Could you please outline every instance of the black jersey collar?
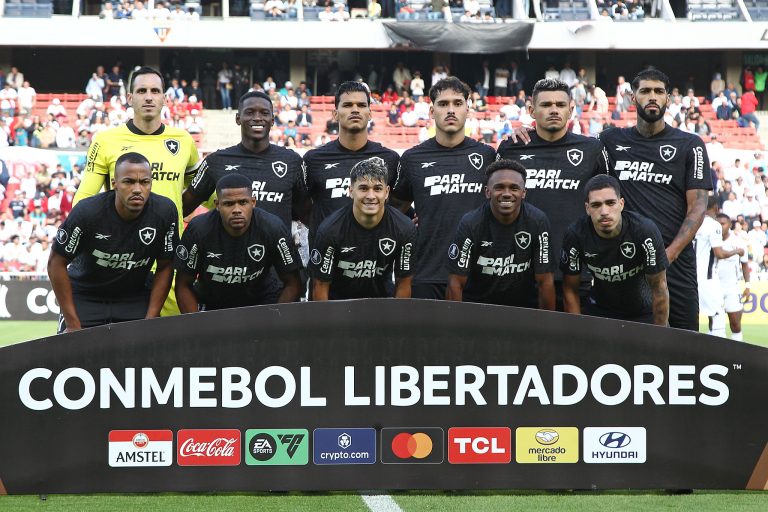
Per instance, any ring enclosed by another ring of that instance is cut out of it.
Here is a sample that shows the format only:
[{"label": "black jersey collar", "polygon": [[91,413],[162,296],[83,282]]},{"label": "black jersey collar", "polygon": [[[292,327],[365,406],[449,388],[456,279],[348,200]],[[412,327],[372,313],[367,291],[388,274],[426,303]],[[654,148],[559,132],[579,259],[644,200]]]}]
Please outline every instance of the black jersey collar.
[{"label": "black jersey collar", "polygon": [[126,124],[129,131],[137,135],[159,135],[163,133],[165,129],[165,125],[161,124],[159,128],[154,132],[149,134],[142,131],[135,126],[133,120],[129,120]]}]

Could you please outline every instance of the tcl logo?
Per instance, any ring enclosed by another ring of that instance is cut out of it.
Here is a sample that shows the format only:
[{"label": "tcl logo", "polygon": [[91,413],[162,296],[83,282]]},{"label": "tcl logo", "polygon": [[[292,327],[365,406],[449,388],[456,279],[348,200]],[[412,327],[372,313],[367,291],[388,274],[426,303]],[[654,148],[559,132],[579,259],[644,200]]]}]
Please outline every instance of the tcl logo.
[{"label": "tcl logo", "polygon": [[239,465],[241,461],[241,436],[239,430],[231,429],[222,430],[218,429],[191,430],[180,430],[177,434],[177,444],[178,448],[177,461],[179,466],[230,466]]},{"label": "tcl logo", "polygon": [[506,427],[458,427],[449,429],[448,434],[449,445],[448,454],[449,464],[502,464],[511,462],[511,429]]}]

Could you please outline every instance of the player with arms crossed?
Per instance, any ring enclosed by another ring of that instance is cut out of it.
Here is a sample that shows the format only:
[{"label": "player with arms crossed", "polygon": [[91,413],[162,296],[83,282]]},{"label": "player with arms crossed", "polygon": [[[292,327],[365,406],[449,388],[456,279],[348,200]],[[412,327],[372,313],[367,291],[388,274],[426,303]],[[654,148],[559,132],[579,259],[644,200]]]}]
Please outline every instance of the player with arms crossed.
[{"label": "player with arms crossed", "polygon": [[[565,312],[668,326],[669,302],[665,269],[668,265],[661,235],[658,229],[651,220],[636,213],[625,211],[619,181],[612,176],[600,175],[588,180],[585,189],[585,206],[587,214],[572,223],[565,234],[562,246],[560,266],[564,276],[563,285]],[[578,289],[585,268],[595,277],[586,308],[582,309]]]},{"label": "player with arms crossed", "polygon": [[670,264],[667,273],[670,301],[669,326],[698,331],[698,298],[695,255],[692,241],[702,221],[706,208],[708,191],[712,189],[707,153],[701,137],[668,126],[663,119],[669,100],[669,78],[659,70],[650,69],[639,72],[632,82],[632,99],[637,111],[637,126],[629,128],[607,130],[599,134],[614,165],[615,176],[622,182],[622,190],[627,208],[651,219],[660,230],[666,248],[665,253]]},{"label": "player with arms crossed", "polygon": [[[516,161],[501,159],[487,166],[486,203],[462,217],[448,250],[447,265],[449,273],[446,300],[518,306],[555,310],[555,294],[553,276],[553,263],[550,256],[549,221],[542,211],[524,201],[526,194],[526,171],[523,165]],[[535,295],[538,287],[538,301]]]},{"label": "player with arms crossed", "polygon": [[[165,126],[161,119],[161,111],[165,103],[163,79],[159,72],[149,67],[142,67],[133,72],[129,86],[128,100],[134,111],[134,118],[123,125],[97,133],[94,137],[88,151],[86,166],[82,181],[72,202],[76,205],[79,201],[96,194],[104,187],[108,189],[114,174],[117,160],[124,153],[137,152],[145,156],[150,163],[153,181],[152,192],[173,200],[178,212],[177,228],[180,233],[183,226],[182,209],[182,191],[194,175],[199,156],[194,141],[189,133],[181,129]],[[174,295],[170,293],[162,311],[163,316],[178,314]]]},{"label": "player with arms crossed", "polygon": [[410,219],[393,207],[386,205],[389,193],[387,168],[380,158],[375,157],[355,164],[350,173],[350,186],[349,191],[352,201],[326,218],[319,227],[310,256],[309,273],[312,278],[313,288],[312,300],[321,301],[326,300],[379,297],[388,297],[386,284],[394,277],[394,298],[411,298],[411,276],[413,272],[413,255],[415,251],[416,228]]},{"label": "player with arms crossed", "polygon": [[183,195],[184,214],[189,215],[204,201],[208,200],[215,191],[218,181],[226,175],[236,173],[251,179],[251,191],[258,207],[279,217],[289,230],[293,219],[297,219],[308,206],[308,199],[302,181],[303,160],[295,151],[269,143],[269,136],[274,120],[272,103],[268,95],[260,91],[252,91],[243,95],[239,100],[235,121],[241,132],[240,144],[213,152],[202,161],[192,182]]},{"label": "player with arms crossed", "polygon": [[[84,328],[130,320],[158,317],[170,289],[173,272],[173,251],[178,238],[178,213],[172,201],[150,191],[153,184],[149,161],[142,155],[132,152],[121,155],[116,162],[109,192],[85,199],[76,205],[57,233],[48,262],[48,273],[61,310],[58,332],[70,332]],[[151,268],[156,261],[157,267],[150,286]]]},{"label": "player with arms crossed", "polygon": [[[717,266],[717,270],[723,295],[724,309],[728,316],[731,330],[731,339],[738,341],[743,341],[741,322],[743,311],[743,301],[748,300],[750,293],[750,272],[746,241],[731,233],[731,220],[727,215],[720,213],[716,218],[721,225],[723,242],[722,249],[724,254],[731,254],[727,256],[720,256]],[[742,275],[745,285],[743,291],[739,292],[739,280]],[[713,329],[712,334],[725,337],[724,329],[717,332]]]},{"label": "player with arms crossed", "polygon": [[[599,174],[607,174],[610,164],[603,144],[598,139],[575,134],[568,130],[568,123],[573,110],[568,83],[555,79],[541,79],[535,85],[532,92],[532,103],[528,110],[536,122],[535,131],[528,132],[529,140],[527,144],[515,137],[502,142],[498,147],[499,158],[518,160],[526,167],[526,203],[542,210],[550,221],[550,233],[551,253],[559,256],[564,233],[573,220],[583,214],[584,187],[590,178]],[[555,283],[559,306],[562,307],[562,272],[558,266],[555,270]],[[581,278],[582,303],[586,300],[592,280],[586,270]]]},{"label": "player with arms crossed", "polygon": [[[251,193],[251,180],[243,175],[231,173],[217,181],[215,208],[206,214],[195,217],[189,224],[176,251],[175,265],[177,272],[176,296],[182,313],[266,304],[293,302],[300,296],[299,266],[300,261],[288,229],[278,217],[255,207],[256,200]],[[282,283],[282,292],[275,277],[269,271],[273,266]]]},{"label": "player with arms crossed", "polygon": [[418,223],[418,251],[413,282],[413,298],[445,299],[448,273],[444,263],[446,252],[451,242],[451,237],[464,214],[484,204],[485,168],[495,160],[496,154],[493,148],[465,136],[464,128],[468,112],[467,99],[471,89],[454,76],[437,81],[429,91],[432,102],[429,115],[435,120],[436,136],[406,151],[401,158],[397,179],[391,195],[407,204],[414,202]]},{"label": "player with arms crossed", "polygon": [[349,204],[350,169],[358,162],[375,157],[381,158],[387,167],[391,179],[395,178],[399,159],[398,154],[376,142],[368,140],[367,126],[371,118],[370,101],[370,93],[367,86],[359,82],[350,81],[340,84],[335,97],[335,108],[332,113],[333,120],[339,123],[339,135],[337,139],[306,153],[304,157],[306,171],[304,178],[306,187],[312,199],[311,220],[309,226],[310,244],[320,224],[328,215]]}]

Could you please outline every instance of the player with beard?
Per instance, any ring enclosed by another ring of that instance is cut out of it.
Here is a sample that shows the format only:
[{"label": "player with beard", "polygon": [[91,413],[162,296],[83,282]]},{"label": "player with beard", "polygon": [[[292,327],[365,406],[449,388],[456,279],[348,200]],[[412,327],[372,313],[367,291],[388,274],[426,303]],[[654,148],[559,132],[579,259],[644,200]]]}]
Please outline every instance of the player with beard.
[{"label": "player with beard", "polygon": [[[560,264],[563,275],[563,291],[566,312],[661,325],[666,326],[668,321],[669,301],[665,271],[668,265],[660,232],[651,220],[636,213],[625,211],[619,182],[613,176],[599,175],[587,181],[585,189],[586,196],[584,205],[587,213],[571,224],[564,236]],[[579,296],[579,287],[584,268],[589,270],[595,279],[586,307],[582,308]]]},{"label": "player with beard", "polygon": [[431,101],[430,116],[435,122],[436,136],[408,150],[401,156],[397,179],[391,194],[407,204],[414,202],[418,223],[418,242],[415,273],[413,280],[413,298],[445,299],[448,272],[444,262],[455,229],[464,214],[482,205],[484,201],[485,168],[495,160],[496,154],[493,148],[463,135],[468,111],[467,100],[471,89],[455,77],[449,77],[435,82],[429,93]]},{"label": "player with beard", "polygon": [[303,161],[299,155],[291,150],[270,144],[269,136],[274,120],[272,103],[268,95],[260,91],[254,91],[244,94],[239,101],[235,121],[241,131],[241,141],[237,145],[211,153],[200,164],[196,175],[183,195],[183,212],[187,216],[214,193],[219,178],[232,173],[242,174],[252,181],[251,191],[258,207],[279,217],[289,230],[293,219],[299,218],[308,206],[308,199],[302,180]]},{"label": "player with beard", "polygon": [[373,141],[369,141],[367,127],[371,118],[370,101],[370,92],[365,84],[349,80],[340,85],[335,96],[335,108],[332,113],[333,120],[339,123],[339,135],[337,139],[306,153],[304,157],[305,165],[304,181],[312,200],[311,218],[309,227],[310,245],[320,224],[328,215],[349,204],[350,169],[358,162],[375,157],[381,158],[387,167],[390,178],[395,179],[399,157],[397,153]]},{"label": "player with beard", "polygon": [[[61,310],[58,333],[69,332],[94,326],[159,316],[170,289],[173,275],[173,250],[178,238],[178,213],[171,199],[151,192],[153,183],[150,163],[144,156],[134,152],[121,154],[114,165],[114,176],[111,180],[111,191],[84,199],[75,206],[56,234],[48,262],[48,273]],[[152,266],[156,262],[157,266],[154,277],[150,279]]]},{"label": "player with beard", "polygon": [[[447,254],[448,280],[446,299],[451,300],[528,307],[555,310],[555,294],[553,276],[553,262],[550,256],[549,223],[545,213],[524,201],[526,194],[526,169],[519,162],[502,159],[487,166],[486,203],[462,217]],[[538,302],[535,294],[538,287]]]},{"label": "player with beard", "polygon": [[632,128],[606,130],[600,134],[614,166],[614,173],[621,182],[627,209],[649,217],[660,229],[666,248],[666,253],[670,266],[667,271],[670,301],[669,326],[698,331],[698,297],[695,253],[691,243],[703,219],[707,203],[708,191],[712,189],[707,153],[701,137],[668,126],[663,119],[669,100],[669,78],[659,70],[651,69],[639,72],[632,82],[632,99],[637,111],[637,125]]},{"label": "player with beard", "polygon": [[[530,139],[527,145],[520,140],[507,139],[500,144],[498,149],[499,157],[520,161],[526,168],[526,203],[541,209],[547,216],[551,225],[550,240],[552,254],[559,255],[564,233],[573,220],[583,214],[584,187],[589,179],[599,174],[607,174],[610,166],[605,148],[598,139],[575,134],[569,131],[567,125],[573,110],[570,94],[570,87],[564,82],[554,79],[542,79],[536,83],[532,92],[532,103],[528,110],[536,122],[535,130],[528,133]],[[563,308],[562,297],[563,275],[561,269],[555,268],[555,283],[559,309]],[[584,304],[589,293],[591,278],[586,270],[582,275],[581,296]]]},{"label": "player with beard", "polygon": [[[410,219],[393,207],[386,205],[389,194],[388,171],[381,158],[374,157],[359,162],[351,168],[349,192],[352,200],[345,206],[329,215],[319,226],[311,253],[309,269],[313,285],[312,300],[321,301],[328,300],[393,296],[397,298],[411,298],[411,277],[413,270],[412,259],[416,234],[416,228]],[[394,292],[389,292],[387,284],[391,282],[394,273]]]},{"label": "player with beard", "polygon": [[[230,173],[217,181],[215,209],[194,218],[189,224],[176,251],[175,263],[177,271],[176,296],[182,313],[266,304],[293,302],[298,298],[301,289],[298,270],[300,263],[290,232],[277,216],[254,207],[256,202],[251,192],[251,179],[236,173]],[[276,292],[280,287],[270,269],[274,268],[282,283],[282,290],[275,301]]]}]

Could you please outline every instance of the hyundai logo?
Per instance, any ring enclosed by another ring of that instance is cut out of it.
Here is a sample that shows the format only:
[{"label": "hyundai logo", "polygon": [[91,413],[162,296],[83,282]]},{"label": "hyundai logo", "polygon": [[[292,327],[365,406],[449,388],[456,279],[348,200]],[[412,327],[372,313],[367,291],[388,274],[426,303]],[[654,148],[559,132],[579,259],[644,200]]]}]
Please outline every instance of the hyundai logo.
[{"label": "hyundai logo", "polygon": [[624,433],[620,432],[609,432],[602,435],[599,439],[600,444],[607,448],[613,448],[615,449],[622,448],[630,444],[631,440],[630,436]]}]

